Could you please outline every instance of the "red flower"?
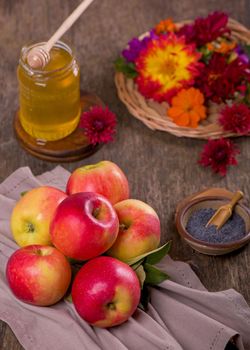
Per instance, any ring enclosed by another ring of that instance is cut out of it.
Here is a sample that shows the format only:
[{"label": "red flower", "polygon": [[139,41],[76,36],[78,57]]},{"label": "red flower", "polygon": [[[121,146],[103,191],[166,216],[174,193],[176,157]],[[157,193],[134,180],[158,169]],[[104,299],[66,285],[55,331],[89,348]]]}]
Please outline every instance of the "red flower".
[{"label": "red flower", "polygon": [[109,110],[108,107],[103,108],[99,106],[95,106],[91,108],[91,110],[83,113],[81,117],[79,126],[84,129],[84,133],[89,139],[90,143],[94,145],[100,143],[107,143],[113,141],[113,137],[116,131],[115,129],[116,125],[116,115]]},{"label": "red flower", "polygon": [[228,17],[225,13],[221,12],[215,12],[204,18],[197,18],[194,23],[189,25],[185,25],[179,30],[178,35],[184,35],[187,43],[194,42],[199,46],[205,45],[205,44],[213,41],[217,39],[218,37],[230,32],[230,31],[227,27]]},{"label": "red flower", "polygon": [[223,127],[223,129],[227,131],[231,131],[240,134],[247,134],[250,130],[250,108],[243,103],[240,103],[236,104],[236,103],[231,106],[226,106],[221,112],[220,119],[219,117],[219,122]]},{"label": "red flower", "polygon": [[200,89],[207,99],[210,99],[215,102],[218,103],[234,97],[234,93],[237,91],[241,92],[242,84],[246,81],[250,81],[250,77],[248,64],[244,63],[238,58],[229,63],[226,56],[220,54],[215,52],[212,56],[208,64],[209,65],[204,66],[199,77],[196,81],[196,86]]},{"label": "red flower", "polygon": [[207,144],[205,144],[203,149],[200,155],[199,163],[205,167],[210,166],[215,173],[220,173],[221,176],[225,176],[227,171],[228,166],[232,165],[236,165],[238,164],[235,156],[240,153],[239,149],[228,139],[221,138],[217,140],[209,140]]},{"label": "red flower", "polygon": [[178,37],[173,33],[167,36],[162,35],[157,38],[159,39],[153,39],[148,43],[146,48],[141,51],[135,62],[136,68],[138,74],[136,81],[139,92],[147,98],[151,98],[159,102],[167,101],[169,104],[173,96],[184,87],[188,87],[194,83],[195,79],[198,75],[203,64],[199,62],[201,54],[196,51],[195,45],[191,44],[187,45],[183,37]]}]

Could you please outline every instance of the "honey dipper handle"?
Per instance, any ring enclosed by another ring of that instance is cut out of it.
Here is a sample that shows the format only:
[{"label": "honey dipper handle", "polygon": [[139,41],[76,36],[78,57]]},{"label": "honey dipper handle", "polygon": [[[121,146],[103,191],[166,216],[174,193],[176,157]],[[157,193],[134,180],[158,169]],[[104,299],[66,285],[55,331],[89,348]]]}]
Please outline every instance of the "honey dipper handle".
[{"label": "honey dipper handle", "polygon": [[237,191],[232,198],[231,203],[230,201],[230,206],[233,208],[236,203],[243,197],[243,192],[239,191]]},{"label": "honey dipper handle", "polygon": [[64,34],[74,23],[81,15],[94,0],[84,0],[79,5],[63,23],[48,41],[45,45],[45,48],[47,52],[49,52],[53,46]]}]

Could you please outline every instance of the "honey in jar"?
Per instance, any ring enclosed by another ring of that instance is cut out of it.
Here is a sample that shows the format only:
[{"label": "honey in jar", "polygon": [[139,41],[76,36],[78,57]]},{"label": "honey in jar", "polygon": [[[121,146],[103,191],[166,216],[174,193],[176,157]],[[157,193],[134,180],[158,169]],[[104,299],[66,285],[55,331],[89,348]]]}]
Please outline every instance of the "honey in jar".
[{"label": "honey in jar", "polygon": [[40,70],[35,70],[30,67],[27,62],[27,55],[30,50],[36,46],[44,45],[42,42],[29,47],[24,47],[21,52],[21,55],[17,72],[19,85],[19,91],[20,111],[19,115],[21,124],[25,131],[34,138],[49,141],[61,139],[73,132],[77,126],[79,122],[81,112],[80,99],[80,73],[78,65],[71,49],[64,42],[57,42],[50,52],[50,60],[46,66]]}]

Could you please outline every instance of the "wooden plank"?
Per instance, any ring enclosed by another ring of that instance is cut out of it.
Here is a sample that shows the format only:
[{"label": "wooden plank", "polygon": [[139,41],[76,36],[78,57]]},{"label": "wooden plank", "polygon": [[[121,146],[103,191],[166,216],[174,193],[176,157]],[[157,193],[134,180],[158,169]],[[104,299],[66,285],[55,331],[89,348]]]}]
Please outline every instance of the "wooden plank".
[{"label": "wooden plank", "polygon": [[[235,141],[241,150],[238,167],[230,170],[226,178],[221,178],[198,166],[196,161],[204,141],[177,138],[162,132],[153,132],[132,117],[118,99],[113,80],[114,73],[113,62],[129,39],[144,32],[164,18],[171,16],[178,21],[206,14],[213,10],[226,10],[231,16],[250,27],[250,5],[248,0],[220,0],[214,1],[204,0],[168,1],[160,0],[156,1],[134,0],[120,1],[112,0],[100,1],[96,0],[84,15],[64,38],[74,47],[81,67],[81,85],[82,89],[94,92],[119,115],[119,127],[115,143],[105,146],[94,155],[83,161],[64,165],[69,171],[83,164],[94,163],[105,158],[116,162],[127,173],[131,188],[132,197],[147,201],[159,214],[162,225],[162,243],[172,238],[173,246],[171,254],[174,259],[192,261],[198,275],[206,287],[211,291],[235,288],[250,302],[250,291],[249,287],[250,273],[250,245],[238,252],[222,257],[208,257],[195,252],[180,240],[175,228],[173,219],[175,206],[184,197],[208,186],[226,187],[231,190],[241,189],[250,203],[249,175],[250,171],[250,138],[240,138]],[[45,162],[33,157],[22,150],[14,137],[12,129],[12,119],[18,105],[18,90],[15,74],[21,45],[28,42],[47,39],[79,2],[78,0],[49,0],[45,1],[29,0],[16,1],[12,0],[1,0],[0,5],[0,58],[0,78],[1,84],[0,95],[1,117],[0,142],[0,180],[4,179],[20,166],[29,166],[36,175],[54,168],[55,164]],[[0,321],[0,349],[5,350],[18,350],[22,349],[9,327]]]}]

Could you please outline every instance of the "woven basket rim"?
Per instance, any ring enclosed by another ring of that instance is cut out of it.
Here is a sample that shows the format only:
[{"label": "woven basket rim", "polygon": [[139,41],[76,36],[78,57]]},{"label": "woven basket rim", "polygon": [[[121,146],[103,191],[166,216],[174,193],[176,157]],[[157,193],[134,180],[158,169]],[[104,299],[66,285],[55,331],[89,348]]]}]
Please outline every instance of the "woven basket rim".
[{"label": "woven basket rim", "polygon": [[[207,119],[200,123],[197,128],[181,127],[174,123],[166,114],[168,106],[167,102],[160,103],[156,102],[151,99],[147,99],[140,94],[134,81],[128,78],[122,72],[115,72],[115,83],[119,99],[124,103],[129,111],[133,116],[141,121],[148,127],[153,130],[158,130],[168,132],[179,137],[186,137],[202,139],[215,139],[223,137],[238,137],[241,135],[231,132],[225,132],[220,125],[216,122],[219,111],[223,106],[223,104],[219,105],[210,102],[208,109],[208,115]],[[229,18],[228,26],[231,30],[232,38],[238,42],[250,44],[250,30],[233,18]],[[175,23],[180,27],[185,24],[193,22],[191,19]],[[140,39],[149,34],[149,32],[145,32],[139,36]]]}]

